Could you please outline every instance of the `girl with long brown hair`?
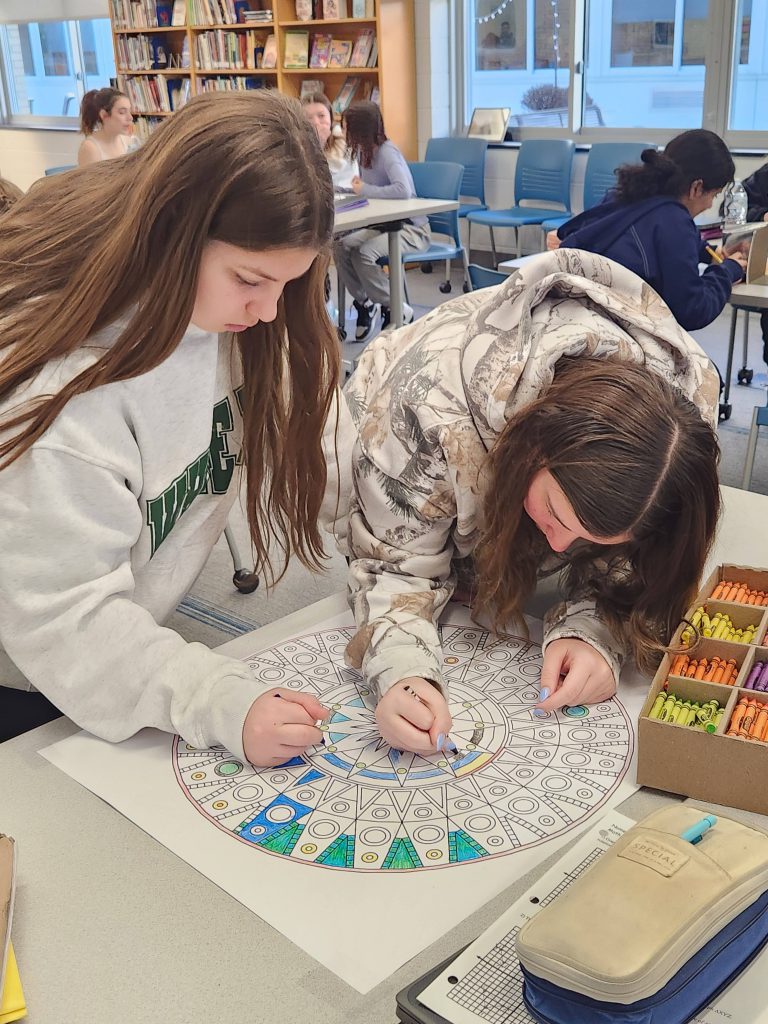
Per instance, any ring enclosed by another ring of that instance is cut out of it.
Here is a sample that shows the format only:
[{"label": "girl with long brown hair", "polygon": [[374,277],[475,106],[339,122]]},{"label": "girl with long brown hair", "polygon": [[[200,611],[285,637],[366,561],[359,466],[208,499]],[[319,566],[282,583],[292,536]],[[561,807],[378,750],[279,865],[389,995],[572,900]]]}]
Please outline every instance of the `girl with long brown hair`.
[{"label": "girl with long brown hair", "polygon": [[[0,667],[0,684],[36,688],[79,725],[106,739],[121,740],[147,725],[177,732],[196,747],[218,742],[258,765],[279,763],[321,738],[313,723],[324,710],[312,696],[291,691],[263,691],[242,665],[160,627],[198,575],[224,526],[245,472],[245,505],[257,562],[266,575],[278,578],[291,554],[313,568],[324,555],[317,522],[329,477],[323,447],[338,380],[338,344],[324,309],[323,290],[334,215],[330,173],[298,102],[266,92],[196,97],[133,154],[42,182],[4,218],[0,244],[0,641],[13,666]],[[0,688],[0,702],[19,707],[19,695]],[[0,704],[0,722],[13,728]]]},{"label": "girl with long brown hair", "polygon": [[[379,106],[371,101],[360,101],[351,105],[343,119],[347,142],[351,153],[360,165],[360,176],[352,179],[352,190],[363,197],[382,199],[410,199],[416,196],[412,175],[403,154],[387,136]],[[388,254],[388,235],[379,228],[374,226],[350,232],[339,238],[334,248],[334,258],[339,278],[352,295],[357,317],[355,342],[367,341],[373,335],[381,309],[381,330],[386,330],[390,323],[389,280],[379,260]],[[431,241],[427,217],[415,217],[405,224],[400,233],[402,251],[411,252],[425,250]],[[406,303],[404,307],[404,319],[407,324],[414,319],[414,310]]]},{"label": "girl with long brown hair", "polygon": [[305,117],[314,127],[330,169],[335,190],[351,188],[352,181],[359,176],[359,166],[349,150],[341,125],[334,123],[333,107],[324,93],[316,92],[304,96],[301,101]]},{"label": "girl with long brown hair", "polygon": [[696,590],[719,515],[718,444],[714,428],[719,382],[708,358],[647,285],[623,267],[590,253],[560,249],[530,262],[502,285],[445,303],[420,325],[376,340],[367,348],[345,394],[359,434],[353,464],[355,487],[349,523],[350,583],[358,630],[346,653],[379,694],[377,720],[383,737],[396,748],[426,753],[443,748],[452,721],[446,703],[437,621],[472,555],[473,571],[467,575],[474,610],[487,612],[496,627],[521,625],[524,607],[540,575],[559,572],[563,600],[546,617],[539,714],[567,705],[600,701],[614,694],[623,659],[630,653],[645,671],[658,659]]}]

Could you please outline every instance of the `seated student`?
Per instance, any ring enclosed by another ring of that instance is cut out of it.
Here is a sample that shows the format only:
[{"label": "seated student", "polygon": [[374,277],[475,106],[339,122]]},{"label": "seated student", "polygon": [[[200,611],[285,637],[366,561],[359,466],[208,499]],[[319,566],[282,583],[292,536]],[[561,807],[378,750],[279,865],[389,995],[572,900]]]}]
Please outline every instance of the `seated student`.
[{"label": "seated student", "polygon": [[[369,198],[400,199],[414,198],[416,193],[410,171],[403,155],[386,136],[380,108],[373,102],[363,101],[351,105],[344,117],[347,142],[361,168],[361,177],[353,179],[352,186],[355,193]],[[388,276],[377,261],[388,254],[388,235],[379,228],[373,227],[354,231],[338,239],[334,246],[334,258],[339,276],[348,291],[353,295],[357,316],[356,342],[368,340],[374,330],[380,305],[382,314],[382,331],[388,328],[390,321]],[[427,217],[418,217],[406,224],[400,233],[402,252],[411,252],[425,250],[431,241]],[[404,321],[409,324],[413,319],[413,309],[406,303],[404,307]]]},{"label": "seated student", "polygon": [[330,102],[324,93],[312,93],[301,100],[305,116],[314,127],[330,169],[335,190],[351,188],[353,179],[359,176],[359,168],[356,160],[352,157],[341,127],[333,124],[333,111]]},{"label": "seated student", "polygon": [[[187,641],[161,625],[196,579],[226,523],[244,472],[246,510],[258,564],[269,573],[294,554],[307,566],[317,566],[323,552],[318,522],[328,477],[322,435],[337,393],[339,345],[323,309],[323,288],[335,214],[329,169],[298,103],[272,90],[196,96],[128,157],[42,181],[4,217],[0,236],[3,300],[0,348],[0,643],[8,657],[0,668],[0,733],[3,739],[60,711],[97,736],[117,742],[148,726],[179,733],[195,747],[219,744],[259,765],[279,764],[321,739],[314,723],[325,712],[313,695],[259,685],[243,663]],[[332,478],[326,491],[333,504],[337,489]]]},{"label": "seated student", "polygon": [[635,272],[656,290],[685,330],[695,330],[706,326],[720,315],[730,296],[732,285],[744,277],[746,259],[736,246],[724,252],[729,257],[699,273],[699,264],[711,262],[693,218],[709,208],[718,192],[734,177],[734,162],[724,142],[714,132],[698,129],[684,132],[670,141],[662,154],[650,148],[641,153],[642,164],[621,166],[617,171],[618,185],[602,202],[562,225],[557,232],[561,247],[576,248],[603,255]]},{"label": "seated student", "polygon": [[81,166],[124,155],[136,146],[132,138],[133,128],[133,120],[130,101],[124,93],[111,87],[89,90],[82,99],[80,113],[81,129],[85,137],[79,148],[77,165]]},{"label": "seated student", "polygon": [[23,197],[24,193],[20,188],[10,181],[0,177],[0,215],[10,210],[14,203]]},{"label": "seated student", "polygon": [[[450,728],[437,623],[469,555],[474,557],[477,591],[473,609],[490,611],[495,626],[515,626],[539,575],[562,571],[563,600],[546,617],[539,711],[608,699],[615,691],[623,656],[628,652],[647,670],[667,644],[697,588],[719,515],[718,444],[714,428],[719,383],[706,355],[641,280],[618,265],[590,253],[559,249],[529,262],[502,285],[447,302],[417,325],[380,337],[367,347],[345,391],[357,431],[348,536],[351,598],[358,631],[346,650],[349,663],[361,668],[379,697],[377,720],[383,737],[398,749],[433,753]],[[404,686],[415,688],[427,707],[412,699]]]},{"label": "seated student", "polygon": [[[745,179],[742,183],[747,193],[748,201],[747,222],[768,221],[768,163],[766,163]],[[768,364],[768,310],[764,310],[760,315],[760,320],[763,342],[763,359]]]}]

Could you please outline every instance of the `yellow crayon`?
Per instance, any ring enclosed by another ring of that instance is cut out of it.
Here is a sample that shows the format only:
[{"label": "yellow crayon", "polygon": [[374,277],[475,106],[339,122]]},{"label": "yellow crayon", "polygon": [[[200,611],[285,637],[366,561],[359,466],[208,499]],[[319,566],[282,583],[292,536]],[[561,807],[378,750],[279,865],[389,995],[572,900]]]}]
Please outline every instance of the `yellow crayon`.
[{"label": "yellow crayon", "polygon": [[667,699],[667,694],[662,690],[657,696],[651,709],[648,714],[648,718],[658,719]]}]

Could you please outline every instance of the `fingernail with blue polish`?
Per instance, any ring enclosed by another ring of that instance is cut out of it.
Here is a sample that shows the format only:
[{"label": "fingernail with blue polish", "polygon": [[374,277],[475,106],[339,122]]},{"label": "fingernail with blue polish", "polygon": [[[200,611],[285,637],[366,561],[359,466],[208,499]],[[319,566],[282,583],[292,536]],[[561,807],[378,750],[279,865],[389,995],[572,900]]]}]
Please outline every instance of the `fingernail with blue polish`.
[{"label": "fingernail with blue polish", "polygon": [[547,712],[539,708],[534,708],[533,710],[533,714],[538,717],[544,717],[546,716]]},{"label": "fingernail with blue polish", "polygon": [[550,693],[550,688],[544,687],[540,689],[539,697],[539,701],[543,701],[549,697]]},{"label": "fingernail with blue polish", "polygon": [[442,733],[438,735],[436,743],[436,750],[441,751],[445,743],[446,736]]},{"label": "fingernail with blue polish", "polygon": [[449,740],[445,745],[445,749],[449,752],[453,754],[458,753],[458,748],[455,743]]}]

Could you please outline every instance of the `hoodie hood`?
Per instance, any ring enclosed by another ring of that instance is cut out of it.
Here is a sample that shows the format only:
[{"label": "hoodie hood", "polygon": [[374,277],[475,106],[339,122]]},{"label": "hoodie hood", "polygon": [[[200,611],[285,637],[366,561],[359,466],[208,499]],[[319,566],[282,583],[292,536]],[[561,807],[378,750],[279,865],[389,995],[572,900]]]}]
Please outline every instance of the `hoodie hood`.
[{"label": "hoodie hood", "polygon": [[668,196],[657,196],[641,201],[627,204],[611,200],[599,203],[565,223],[558,231],[558,237],[570,247],[581,248],[594,252],[606,252],[639,221],[645,220],[651,214],[666,206],[673,206],[689,215],[687,210],[678,200]]}]

